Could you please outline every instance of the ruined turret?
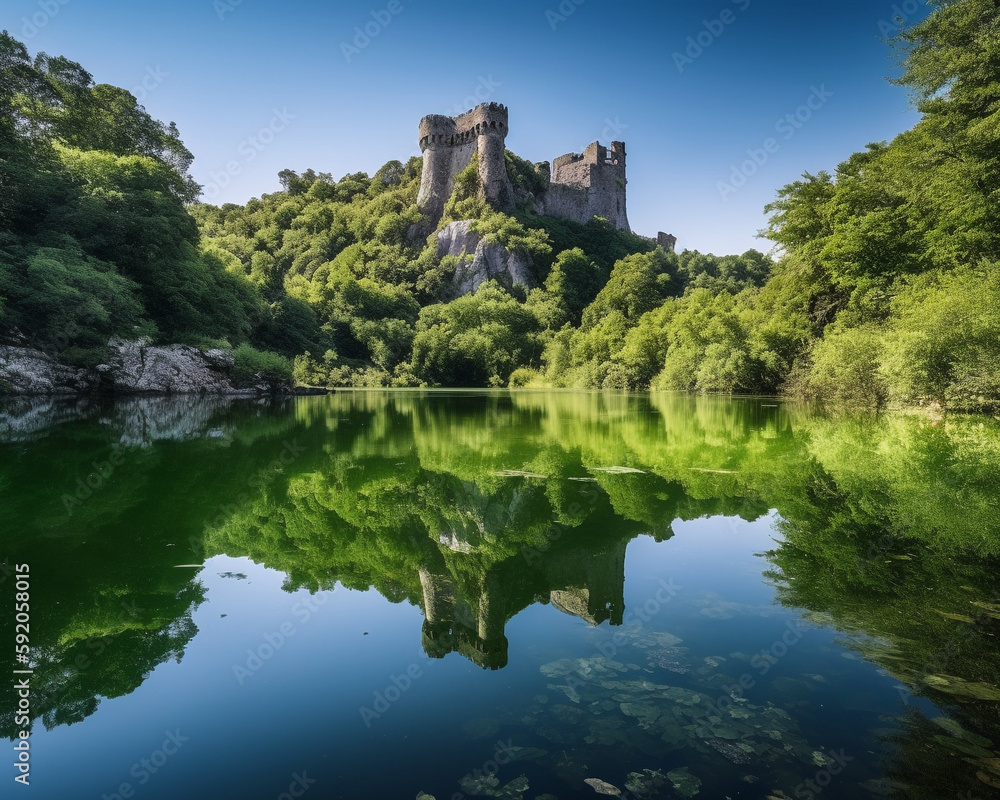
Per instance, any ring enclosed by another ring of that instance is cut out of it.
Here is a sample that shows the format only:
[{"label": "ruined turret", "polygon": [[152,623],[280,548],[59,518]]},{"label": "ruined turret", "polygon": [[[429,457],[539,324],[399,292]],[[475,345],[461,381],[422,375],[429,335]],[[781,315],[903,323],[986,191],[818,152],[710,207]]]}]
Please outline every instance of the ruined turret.
[{"label": "ruined turret", "polygon": [[485,199],[494,209],[505,211],[512,210],[514,203],[514,194],[506,168],[505,141],[509,129],[507,106],[487,102],[455,118],[439,115],[428,116],[421,120],[419,128],[419,142],[423,157],[423,170],[418,202],[420,209],[436,224],[443,214],[445,204],[453,192],[455,176],[469,166],[474,155],[478,155],[478,171]]}]

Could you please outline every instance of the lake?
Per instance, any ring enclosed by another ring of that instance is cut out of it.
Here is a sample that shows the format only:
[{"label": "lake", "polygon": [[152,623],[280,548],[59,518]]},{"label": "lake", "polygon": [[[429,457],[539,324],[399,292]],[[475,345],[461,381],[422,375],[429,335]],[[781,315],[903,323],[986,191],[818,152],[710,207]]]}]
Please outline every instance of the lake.
[{"label": "lake", "polygon": [[15,615],[5,615],[4,640],[17,680],[28,680],[29,748],[13,749],[27,718],[17,713],[24,691],[0,691],[7,787],[27,769],[30,787],[5,788],[4,795],[59,800],[215,798],[497,798],[543,800],[614,796],[633,798],[1000,798],[1000,422],[980,417],[831,417],[773,400],[555,392],[358,392],[274,401],[201,398],[98,401],[10,401],[0,409],[0,593],[9,608],[22,588],[30,601],[29,656],[14,661]]}]

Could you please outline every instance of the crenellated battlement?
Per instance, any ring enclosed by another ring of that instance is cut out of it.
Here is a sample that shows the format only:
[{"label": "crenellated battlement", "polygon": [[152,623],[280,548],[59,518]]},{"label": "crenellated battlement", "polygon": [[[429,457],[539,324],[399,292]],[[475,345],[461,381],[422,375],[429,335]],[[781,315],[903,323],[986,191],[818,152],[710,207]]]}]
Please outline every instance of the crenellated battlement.
[{"label": "crenellated battlement", "polygon": [[480,136],[497,136],[505,139],[509,131],[507,107],[496,103],[488,103],[479,106],[455,118],[439,115],[430,115],[421,120],[419,128],[419,143],[422,151],[434,146],[445,147],[459,147],[471,143]]},{"label": "crenellated battlement", "polygon": [[457,117],[430,115],[422,119],[419,126],[419,144],[424,157],[424,166],[418,204],[436,224],[443,213],[444,206],[453,191],[455,176],[471,163],[473,156],[478,155],[479,172],[485,198],[490,205],[499,210],[510,210],[513,206],[513,192],[506,169],[505,140],[509,130],[508,107],[498,103],[484,103]]}]

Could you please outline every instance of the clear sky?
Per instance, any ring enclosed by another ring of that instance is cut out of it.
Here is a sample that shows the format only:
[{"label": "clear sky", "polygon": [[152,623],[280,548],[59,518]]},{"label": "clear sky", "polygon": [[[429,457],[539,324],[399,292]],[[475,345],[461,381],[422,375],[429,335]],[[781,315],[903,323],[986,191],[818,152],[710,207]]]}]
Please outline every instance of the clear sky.
[{"label": "clear sky", "polygon": [[721,254],[768,248],[769,243],[755,238],[777,189],[806,172],[830,169],[870,142],[888,139],[916,123],[906,91],[887,83],[895,69],[883,37],[900,13],[915,18],[927,12],[916,0],[842,0],[836,3],[766,0],[661,0],[486,0],[444,3],[427,0],[294,0],[280,3],[261,0],[4,0],[0,24],[34,51],[65,55],[81,63],[98,81],[131,89],[155,118],[178,123],[183,140],[196,156],[193,173],[211,202],[241,202],[279,188],[277,173],[286,168],[343,174],[375,171],[387,161],[418,154],[417,125],[429,113],[458,113],[485,99],[510,106],[509,149],[532,161],[549,160],[597,141],[627,141],[630,220],[635,231],[653,237],[660,229],[678,236],[679,247]]}]

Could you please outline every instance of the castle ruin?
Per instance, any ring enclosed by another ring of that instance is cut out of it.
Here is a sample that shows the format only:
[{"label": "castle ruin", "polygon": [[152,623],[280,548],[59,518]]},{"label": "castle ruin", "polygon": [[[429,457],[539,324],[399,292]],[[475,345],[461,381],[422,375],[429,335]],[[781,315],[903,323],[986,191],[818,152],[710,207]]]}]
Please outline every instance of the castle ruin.
[{"label": "castle ruin", "polygon": [[[424,159],[418,205],[433,227],[440,222],[447,202],[454,192],[456,176],[477,159],[482,196],[493,209],[506,212],[514,210],[517,199],[507,169],[505,140],[509,130],[509,109],[500,103],[484,103],[459,116],[430,115],[420,121],[419,142]],[[542,177],[545,190],[532,198],[535,210],[539,215],[563,218],[586,224],[596,217],[607,219],[618,230],[631,231],[627,214],[626,150],[624,142],[616,141],[608,148],[595,141],[581,153],[571,153],[535,165],[536,172]],[[667,252],[675,252],[677,238],[661,232],[655,242]]]},{"label": "castle ruin", "polygon": [[[455,118],[441,115],[426,116],[419,124],[419,142],[423,157],[422,179],[418,197],[418,207],[436,224],[442,217],[446,203],[453,193],[455,177],[470,165],[474,156],[478,154],[478,171],[485,200],[498,211],[511,211],[515,206],[515,196],[507,170],[505,140],[509,130],[508,108],[498,103],[485,103]],[[586,224],[595,216],[606,218],[618,229],[630,231],[626,208],[626,155],[624,142],[612,142],[610,150],[595,142],[581,154],[568,154],[556,159],[551,167],[547,161],[536,166],[548,186],[542,196],[535,198],[537,210],[544,215],[560,217]]]},{"label": "castle ruin", "polygon": [[514,194],[506,168],[505,141],[508,130],[508,107],[495,103],[487,103],[479,106],[455,118],[439,115],[428,116],[421,120],[419,128],[419,142],[423,157],[423,170],[417,205],[436,224],[443,215],[445,204],[454,191],[454,178],[469,166],[474,155],[478,155],[478,170],[486,201],[497,210],[508,211],[514,208]]},{"label": "castle ruin", "polygon": [[[544,215],[569,219],[582,223],[589,222],[594,216],[606,218],[618,229],[630,232],[626,204],[626,155],[624,142],[612,142],[609,150],[595,141],[581,154],[568,154],[555,159],[552,165],[548,188],[541,203]],[[544,176],[549,167],[545,162],[537,166]]]}]

